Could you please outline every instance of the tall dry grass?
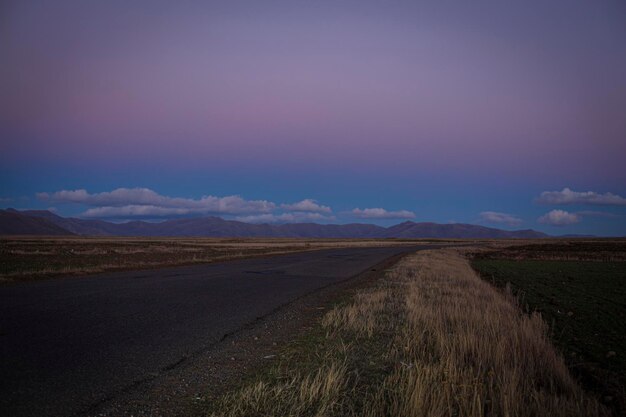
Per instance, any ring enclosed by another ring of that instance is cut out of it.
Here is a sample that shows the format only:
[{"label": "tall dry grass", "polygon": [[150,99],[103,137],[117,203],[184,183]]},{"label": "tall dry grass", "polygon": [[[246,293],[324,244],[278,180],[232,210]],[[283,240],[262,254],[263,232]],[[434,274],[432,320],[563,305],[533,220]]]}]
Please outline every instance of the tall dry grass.
[{"label": "tall dry grass", "polygon": [[[319,369],[266,381],[261,380],[221,399],[212,415],[237,416],[427,416],[431,417],[444,416],[600,416],[609,414],[598,402],[586,395],[571,377],[562,359],[550,343],[546,325],[538,314],[526,315],[518,308],[512,296],[500,293],[477,276],[463,257],[454,250],[422,251],[405,259],[388,273],[379,286],[358,293],[350,303],[328,311],[321,324],[326,331],[326,342],[316,346],[310,357],[319,359]],[[282,374],[290,375],[287,368]]]}]

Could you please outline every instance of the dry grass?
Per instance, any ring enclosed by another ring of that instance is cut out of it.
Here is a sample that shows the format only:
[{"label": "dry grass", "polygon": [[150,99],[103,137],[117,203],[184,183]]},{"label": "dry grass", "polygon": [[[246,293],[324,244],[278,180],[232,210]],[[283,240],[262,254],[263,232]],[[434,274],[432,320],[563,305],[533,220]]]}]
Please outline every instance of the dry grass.
[{"label": "dry grass", "polygon": [[326,366],[321,367],[314,373],[307,375],[297,375],[284,382],[269,384],[263,381],[259,381],[242,389],[230,404],[229,414],[250,416],[267,414],[263,410],[271,410],[272,414],[277,416],[328,415],[336,414],[341,408],[337,393],[345,393],[347,386],[347,367],[343,364],[334,362]]},{"label": "dry grass", "polygon": [[424,251],[405,259],[388,273],[379,286],[361,292],[348,303],[329,311],[322,321],[323,340],[313,346],[307,360],[318,365],[317,369],[308,364],[309,371],[293,371],[299,364],[280,365],[273,378],[263,377],[214,403],[211,415],[218,416],[474,416],[598,416],[609,414],[596,400],[586,395],[571,377],[563,361],[549,342],[547,326],[538,314],[529,316],[522,313],[512,296],[500,293],[477,276],[463,257],[455,250]]},{"label": "dry grass", "polygon": [[366,247],[400,245],[427,243],[427,240],[347,239],[261,239],[173,238],[59,237],[30,237],[8,237],[0,238],[0,283],[5,282],[41,279],[53,276],[90,274],[106,271],[155,268],[169,266],[216,262],[220,261],[339,247]]}]

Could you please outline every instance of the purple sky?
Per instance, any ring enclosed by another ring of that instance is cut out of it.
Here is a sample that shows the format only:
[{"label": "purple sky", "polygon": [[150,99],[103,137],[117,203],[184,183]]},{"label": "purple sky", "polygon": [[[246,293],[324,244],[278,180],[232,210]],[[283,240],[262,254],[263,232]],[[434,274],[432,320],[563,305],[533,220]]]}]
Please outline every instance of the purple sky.
[{"label": "purple sky", "polygon": [[[352,209],[381,208],[415,213],[415,220],[479,222],[499,226],[514,225],[559,233],[626,234],[625,205],[580,203],[541,205],[536,200],[544,190],[626,194],[626,5],[620,1],[389,1],[291,1],[209,2],[107,1],[7,1],[0,5],[0,115],[2,198],[5,206],[46,207],[51,203],[35,196],[39,192],[85,189],[92,194],[123,188],[149,188],[162,195],[200,200],[202,196],[241,195],[243,199],[272,201],[278,206],[311,198],[331,208],[338,223],[365,219]],[[566,211],[579,219],[555,229],[545,214],[554,209]],[[82,203],[57,201],[63,214],[83,213],[88,208]],[[510,223],[484,213],[508,214],[522,221]],[[604,210],[610,215],[579,214]]]}]

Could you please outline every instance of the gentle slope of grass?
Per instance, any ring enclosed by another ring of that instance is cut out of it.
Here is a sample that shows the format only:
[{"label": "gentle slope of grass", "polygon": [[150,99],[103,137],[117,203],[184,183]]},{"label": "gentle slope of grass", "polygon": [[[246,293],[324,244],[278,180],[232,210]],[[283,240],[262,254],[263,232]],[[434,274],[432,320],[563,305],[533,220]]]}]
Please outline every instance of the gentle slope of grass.
[{"label": "gentle slope of grass", "polygon": [[209,403],[206,414],[214,416],[428,416],[607,416],[607,410],[585,394],[570,375],[562,359],[550,343],[547,326],[538,314],[526,315],[516,306],[512,297],[504,295],[478,277],[463,257],[453,250],[420,252],[405,259],[386,274],[386,278],[375,287],[359,292],[352,300],[329,311],[307,341],[291,349],[277,365],[235,391]]}]

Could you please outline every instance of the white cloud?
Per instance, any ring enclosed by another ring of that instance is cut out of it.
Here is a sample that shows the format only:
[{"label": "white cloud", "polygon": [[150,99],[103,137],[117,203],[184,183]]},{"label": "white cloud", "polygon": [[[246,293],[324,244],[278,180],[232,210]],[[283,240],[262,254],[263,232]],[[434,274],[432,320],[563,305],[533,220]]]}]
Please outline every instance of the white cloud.
[{"label": "white cloud", "polygon": [[316,200],[310,199],[306,199],[299,202],[291,204],[281,204],[281,208],[288,211],[295,212],[307,212],[326,213],[328,214],[332,212],[330,207],[318,204]]},{"label": "white cloud", "polygon": [[552,210],[539,218],[537,222],[541,223],[556,226],[563,226],[578,223],[581,221],[581,216],[575,213],[571,213],[563,210]]},{"label": "white cloud", "polygon": [[537,200],[537,202],[545,204],[564,205],[578,204],[601,205],[626,205],[626,198],[608,192],[604,194],[597,193],[592,191],[582,192],[577,192],[565,187],[562,191],[543,191]]},{"label": "white cloud", "polygon": [[392,211],[388,211],[382,208],[364,208],[366,209],[355,208],[351,212],[355,217],[365,219],[410,219],[415,218],[415,214],[413,212],[406,210]]},{"label": "white cloud", "polygon": [[320,204],[316,200],[307,199],[291,204],[284,204],[278,205],[272,202],[264,200],[247,200],[237,196],[216,197],[212,196],[204,196],[199,199],[175,198],[161,195],[148,188],[119,188],[109,192],[90,193],[83,189],[73,190],[63,190],[52,193],[38,193],[36,198],[48,202],[78,204],[91,206],[80,215],[87,218],[112,218],[119,219],[142,218],[160,218],[202,215],[238,216],[238,220],[250,222],[286,223],[316,221],[334,221],[331,208]]},{"label": "white cloud", "polygon": [[120,219],[136,217],[149,217],[153,218],[160,217],[169,217],[189,215],[198,213],[186,208],[161,207],[150,205],[129,205],[116,207],[108,206],[91,208],[82,213],[80,217],[91,218],[118,218]]},{"label": "white cloud", "polygon": [[333,216],[326,216],[320,213],[304,212],[293,212],[295,213],[272,214],[266,214],[246,216],[239,216],[234,219],[236,220],[248,223],[290,223],[313,222],[331,222],[337,219]]},{"label": "white cloud", "polygon": [[96,207],[85,212],[82,216],[91,217],[158,216],[205,214],[228,214],[269,213],[276,209],[276,203],[263,200],[246,200],[238,196],[217,197],[213,196],[204,196],[199,199],[175,198],[164,196],[146,188],[119,188],[113,191],[91,194],[84,189],[76,190],[64,190],[53,193],[38,193],[37,197],[41,200],[59,203],[69,203],[82,204]]},{"label": "white cloud", "polygon": [[497,212],[489,211],[485,211],[480,213],[481,218],[486,221],[492,223],[506,224],[510,226],[518,226],[522,224],[522,219],[509,214]]}]

